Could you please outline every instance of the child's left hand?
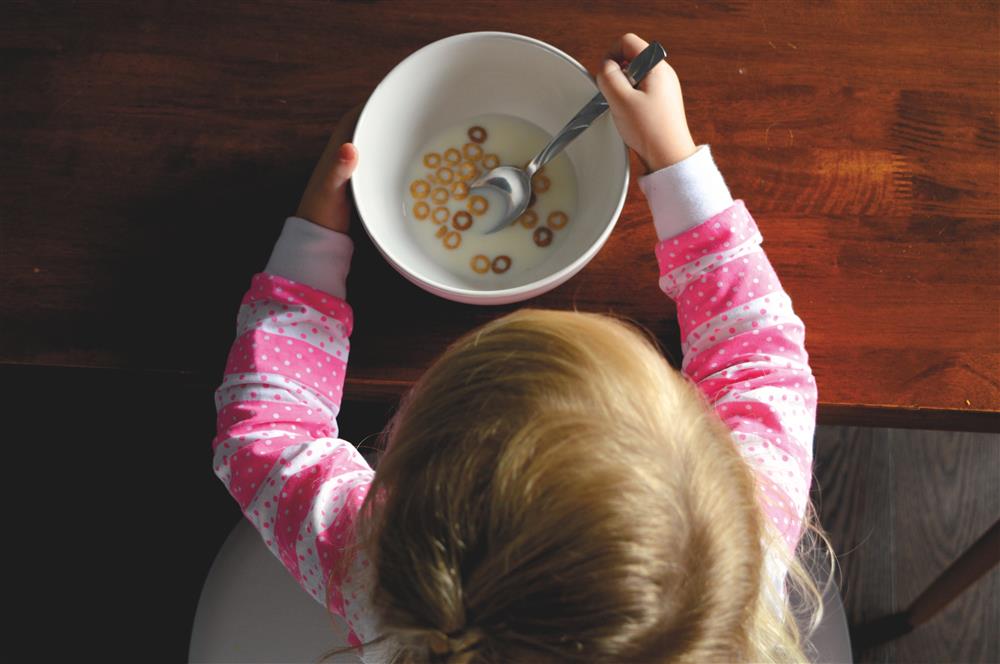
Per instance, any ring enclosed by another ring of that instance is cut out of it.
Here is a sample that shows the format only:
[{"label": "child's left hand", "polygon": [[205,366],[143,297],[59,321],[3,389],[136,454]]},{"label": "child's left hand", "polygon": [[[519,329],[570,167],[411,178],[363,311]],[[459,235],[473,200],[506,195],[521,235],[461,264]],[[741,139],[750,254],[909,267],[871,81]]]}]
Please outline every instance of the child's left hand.
[{"label": "child's left hand", "polygon": [[326,147],[310,178],[295,215],[317,224],[338,232],[347,233],[350,223],[350,202],[347,195],[347,183],[358,163],[359,155],[357,148],[347,141],[351,135],[363,105],[358,105],[347,113],[340,121],[333,131]]}]

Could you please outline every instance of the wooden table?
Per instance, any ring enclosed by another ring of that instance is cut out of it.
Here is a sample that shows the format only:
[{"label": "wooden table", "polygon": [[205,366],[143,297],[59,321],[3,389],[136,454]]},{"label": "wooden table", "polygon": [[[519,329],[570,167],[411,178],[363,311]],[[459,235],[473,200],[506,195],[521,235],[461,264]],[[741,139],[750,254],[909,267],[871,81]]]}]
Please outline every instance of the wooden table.
[{"label": "wooden table", "polygon": [[[411,52],[446,35],[491,28],[545,39],[594,70],[613,37],[630,30],[664,43],[683,84],[694,140],[710,145],[735,197],[743,198],[762,229],[766,250],[807,329],[806,344],[818,382],[821,422],[986,430],[1000,430],[1000,204],[998,200],[998,13],[996,3],[841,2],[485,3],[420,2],[283,3],[279,4],[146,2],[3,4],[0,8],[0,222],[0,365],[102,368],[216,384],[235,331],[235,312],[252,274],[262,268],[286,215],[291,213],[330,130],[343,111],[362,101],[393,66]],[[383,262],[355,222],[357,250],[348,291],[357,316],[347,390],[350,399],[390,399],[400,395],[452,338],[515,307],[478,308],[440,300],[412,286]],[[601,253],[569,283],[525,305],[618,312],[651,329],[680,358],[674,306],[657,290],[651,216],[634,182],[618,227]]]}]

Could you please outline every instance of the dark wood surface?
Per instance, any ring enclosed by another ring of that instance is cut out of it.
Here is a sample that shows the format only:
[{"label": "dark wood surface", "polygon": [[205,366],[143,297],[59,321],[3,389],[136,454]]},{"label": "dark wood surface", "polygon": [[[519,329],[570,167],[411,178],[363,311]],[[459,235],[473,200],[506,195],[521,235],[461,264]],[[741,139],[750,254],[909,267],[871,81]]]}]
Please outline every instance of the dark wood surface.
[{"label": "dark wood surface", "polygon": [[[0,364],[89,367],[179,375],[209,384],[219,379],[235,326],[237,304],[253,273],[262,269],[285,215],[291,214],[331,127],[345,110],[362,101],[394,65],[419,47],[454,33],[494,28],[531,35],[563,49],[593,70],[614,36],[629,30],[663,42],[683,83],[691,131],[698,143],[709,143],[735,197],[743,198],[762,228],[766,250],[807,329],[806,344],[819,385],[820,421],[988,430],[1000,429],[1000,244],[997,3],[863,2],[464,3],[419,2],[267,3],[231,2],[3,3],[0,7],[0,253]],[[411,285],[383,262],[355,222],[357,249],[348,291],[357,314],[346,395],[356,399],[394,399],[449,342],[479,323],[523,305],[618,312],[649,328],[680,357],[674,306],[657,290],[651,218],[634,182],[616,231],[598,257],[566,285],[519,306],[479,308],[439,300]]]},{"label": "dark wood surface", "polygon": [[[849,427],[818,427],[815,445],[815,478],[813,496],[838,555],[842,573],[842,596],[849,623],[858,625],[904,610],[1000,517],[1000,435],[985,433],[914,431]],[[860,662],[1000,662],[1000,566],[986,574],[935,617],[899,639],[856,653]]]}]

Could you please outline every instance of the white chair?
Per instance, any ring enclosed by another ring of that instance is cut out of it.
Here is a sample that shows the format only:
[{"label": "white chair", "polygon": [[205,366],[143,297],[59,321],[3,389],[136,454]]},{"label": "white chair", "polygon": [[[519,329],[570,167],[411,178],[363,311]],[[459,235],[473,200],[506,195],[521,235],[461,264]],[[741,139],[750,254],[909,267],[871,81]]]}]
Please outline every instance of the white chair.
[{"label": "white chair", "polygon": [[[234,663],[305,664],[314,663],[331,649],[347,646],[347,626],[339,617],[331,615],[299,586],[291,575],[265,545],[260,535],[246,518],[241,519],[224,543],[212,565],[198,603],[189,648],[189,662],[197,664]],[[361,660],[351,652],[326,660],[337,664],[356,663]]]}]

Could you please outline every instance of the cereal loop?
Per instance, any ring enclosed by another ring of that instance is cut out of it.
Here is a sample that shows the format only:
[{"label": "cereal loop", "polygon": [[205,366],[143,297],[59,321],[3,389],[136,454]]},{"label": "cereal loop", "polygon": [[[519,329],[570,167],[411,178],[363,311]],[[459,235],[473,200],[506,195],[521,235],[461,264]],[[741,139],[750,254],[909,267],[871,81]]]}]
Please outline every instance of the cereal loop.
[{"label": "cereal loop", "polygon": [[446,184],[452,182],[454,178],[454,173],[450,167],[443,166],[437,170],[436,175],[437,181],[443,184]]},{"label": "cereal loop", "polygon": [[517,220],[524,227],[529,229],[533,228],[537,225],[539,218],[536,212],[529,209]]},{"label": "cereal loop", "polygon": [[534,179],[535,181],[533,184],[533,189],[540,193],[543,193],[549,189],[551,185],[551,182],[549,178],[543,175],[536,175]]},{"label": "cereal loop", "polygon": [[453,250],[459,247],[461,243],[461,237],[460,233],[453,231],[449,231],[443,238],[444,247],[450,250]]},{"label": "cereal loop", "polygon": [[445,226],[439,226],[435,234],[435,237],[440,238],[444,236],[449,232]]},{"label": "cereal loop", "polygon": [[423,158],[423,163],[426,167],[431,168],[437,168],[440,164],[441,160],[441,156],[436,153],[432,152],[424,155]]},{"label": "cereal loop", "polygon": [[461,160],[461,153],[456,148],[450,148],[445,151],[444,155],[444,159],[451,164],[458,164]]},{"label": "cereal loop", "polygon": [[473,271],[480,274],[484,274],[489,271],[491,264],[489,258],[480,254],[473,257],[470,262],[470,265]]},{"label": "cereal loop", "polygon": [[478,174],[478,170],[472,162],[465,161],[460,164],[458,171],[459,171],[458,177],[462,180],[469,180],[473,178]]},{"label": "cereal loop", "polygon": [[452,218],[452,226],[457,230],[463,231],[469,229],[473,223],[473,218],[467,211],[457,211]]},{"label": "cereal loop", "polygon": [[447,222],[450,216],[448,208],[444,207],[436,207],[433,211],[432,216],[432,220],[437,224],[443,224]]},{"label": "cereal loop", "polygon": [[511,267],[511,260],[509,256],[501,255],[495,258],[492,263],[492,269],[495,273],[500,274],[504,273]]},{"label": "cereal loop", "polygon": [[545,247],[551,244],[553,238],[553,234],[551,230],[544,227],[540,227],[535,230],[533,234],[533,239],[537,246],[541,247]]},{"label": "cereal loop", "polygon": [[489,203],[483,196],[477,195],[472,195],[468,201],[467,206],[470,211],[477,215],[482,215],[489,209]]},{"label": "cereal loop", "polygon": [[463,200],[468,197],[469,190],[468,185],[464,182],[460,181],[456,181],[450,185],[451,193],[455,200]]},{"label": "cereal loop", "polygon": [[422,201],[418,201],[413,207],[413,213],[415,218],[419,220],[424,220],[429,216],[430,212],[430,207],[426,202]]},{"label": "cereal loop", "polygon": [[431,195],[432,201],[439,205],[445,204],[449,199],[449,195],[448,190],[442,187],[439,187],[434,189]]},{"label": "cereal loop", "polygon": [[423,180],[414,180],[410,186],[410,192],[413,197],[417,199],[421,199],[426,198],[430,191],[430,187],[429,183]]},{"label": "cereal loop", "polygon": [[472,161],[476,161],[482,158],[484,153],[482,147],[475,143],[468,143],[463,146],[463,153],[466,158]]},{"label": "cereal loop", "polygon": [[496,168],[499,164],[499,157],[495,154],[490,153],[483,155],[482,162],[485,168],[491,169]]},{"label": "cereal loop", "polygon": [[547,224],[550,228],[557,230],[562,229],[568,222],[568,215],[561,211],[554,211],[548,215]]},{"label": "cereal loop", "polygon": [[487,132],[483,127],[479,126],[472,126],[468,131],[468,138],[475,143],[482,143],[486,140],[487,136]]}]

